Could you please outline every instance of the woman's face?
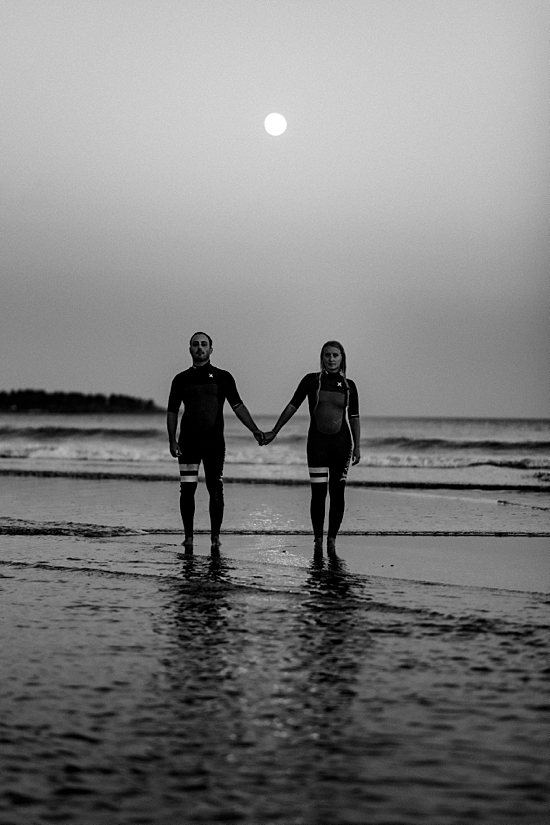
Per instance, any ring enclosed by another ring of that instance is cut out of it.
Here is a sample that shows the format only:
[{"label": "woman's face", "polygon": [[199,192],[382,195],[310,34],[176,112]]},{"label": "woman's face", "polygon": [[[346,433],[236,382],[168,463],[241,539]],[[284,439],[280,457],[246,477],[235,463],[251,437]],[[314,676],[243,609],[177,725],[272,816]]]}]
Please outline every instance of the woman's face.
[{"label": "woman's face", "polygon": [[323,349],[323,354],[322,359],[324,368],[331,373],[335,373],[339,371],[342,361],[342,354],[337,347],[328,346]]}]

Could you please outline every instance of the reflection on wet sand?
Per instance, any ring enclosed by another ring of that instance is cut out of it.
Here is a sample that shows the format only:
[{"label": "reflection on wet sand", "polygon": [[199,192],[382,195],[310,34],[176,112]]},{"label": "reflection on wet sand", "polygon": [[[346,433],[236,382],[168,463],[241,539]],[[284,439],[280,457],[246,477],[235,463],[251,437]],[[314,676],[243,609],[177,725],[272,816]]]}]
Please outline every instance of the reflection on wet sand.
[{"label": "reflection on wet sand", "polygon": [[352,762],[345,765],[346,782],[341,783],[345,745],[354,721],[350,710],[356,691],[356,677],[370,642],[361,619],[362,602],[354,592],[356,583],[339,558],[312,560],[302,591],[290,601],[276,593],[260,593],[236,588],[232,581],[232,564],[224,558],[186,557],[182,559],[182,586],[177,594],[172,617],[175,646],[169,659],[168,678],[174,697],[172,733],[180,758],[184,753],[187,770],[194,769],[209,786],[213,806],[224,800],[239,800],[258,817],[281,815],[289,807],[289,794],[297,807],[334,810],[334,794],[345,794],[350,782],[360,782]]}]

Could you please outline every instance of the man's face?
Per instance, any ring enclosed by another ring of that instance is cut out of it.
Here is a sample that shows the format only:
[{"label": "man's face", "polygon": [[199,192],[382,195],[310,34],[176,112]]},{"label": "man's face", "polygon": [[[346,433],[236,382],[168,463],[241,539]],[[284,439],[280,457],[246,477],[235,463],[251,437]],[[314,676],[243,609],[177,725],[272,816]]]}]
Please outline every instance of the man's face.
[{"label": "man's face", "polygon": [[192,337],[189,349],[193,362],[194,366],[200,366],[205,364],[209,361],[212,349],[208,339],[205,335],[199,334]]}]

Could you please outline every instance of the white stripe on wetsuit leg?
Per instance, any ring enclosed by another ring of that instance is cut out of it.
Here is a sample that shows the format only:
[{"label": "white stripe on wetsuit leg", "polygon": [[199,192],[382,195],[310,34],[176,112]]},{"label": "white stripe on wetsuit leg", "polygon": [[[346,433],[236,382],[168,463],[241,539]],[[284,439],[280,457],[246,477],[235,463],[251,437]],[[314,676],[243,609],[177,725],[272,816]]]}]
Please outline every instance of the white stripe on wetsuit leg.
[{"label": "white stripe on wetsuit leg", "polygon": [[198,478],[198,471],[199,465],[179,462],[180,478],[180,483],[191,482],[197,482]]},{"label": "white stripe on wetsuit leg", "polygon": [[310,483],[327,483],[329,471],[328,467],[309,467]]}]

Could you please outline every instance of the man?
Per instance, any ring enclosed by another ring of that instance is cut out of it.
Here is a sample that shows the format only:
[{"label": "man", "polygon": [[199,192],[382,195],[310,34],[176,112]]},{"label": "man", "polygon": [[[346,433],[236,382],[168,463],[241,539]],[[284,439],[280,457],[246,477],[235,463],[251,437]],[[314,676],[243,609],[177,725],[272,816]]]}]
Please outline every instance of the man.
[{"label": "man", "polygon": [[[209,510],[211,530],[211,545],[213,552],[220,547],[220,531],[223,518],[224,503],[223,488],[223,471],[225,452],[223,407],[226,399],[239,419],[253,434],[259,444],[263,444],[263,433],[259,430],[239,395],[233,376],[228,372],[211,365],[210,358],[213,349],[211,337],[202,331],[191,336],[189,349],[193,363],[191,367],[175,376],[172,382],[167,409],[167,424],[170,454],[178,458],[180,473],[180,509],[185,535],[183,545],[191,551],[193,544],[193,527],[199,464],[203,462],[205,481],[209,494]],[[180,424],[179,438],[176,437],[179,407],[183,403],[184,409]]]}]

